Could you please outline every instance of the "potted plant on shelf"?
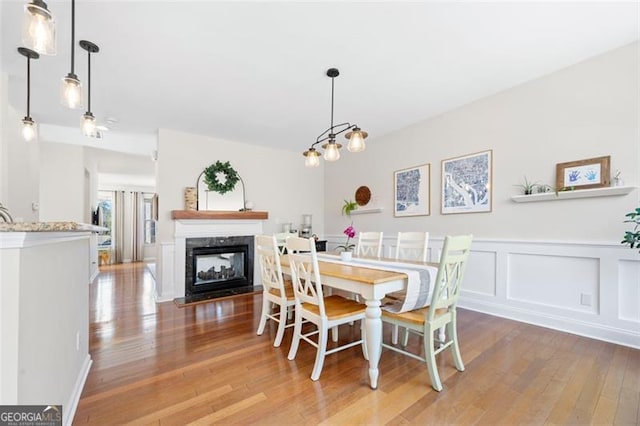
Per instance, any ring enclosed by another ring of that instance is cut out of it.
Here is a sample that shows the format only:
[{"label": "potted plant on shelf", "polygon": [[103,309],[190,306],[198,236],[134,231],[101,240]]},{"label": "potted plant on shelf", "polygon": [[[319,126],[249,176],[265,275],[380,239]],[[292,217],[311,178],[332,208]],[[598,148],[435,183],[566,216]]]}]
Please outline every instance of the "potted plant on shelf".
[{"label": "potted plant on shelf", "polygon": [[534,189],[537,187],[538,183],[536,182],[529,182],[525,175],[524,178],[524,182],[523,184],[513,185],[519,187],[523,190],[523,194],[525,195],[529,195],[533,194]]},{"label": "potted plant on shelf", "polygon": [[630,212],[625,215],[628,219],[623,222],[628,223],[634,223],[635,225],[632,231],[626,231],[623,239],[620,244],[628,245],[630,249],[636,248],[640,248],[640,207],[637,207],[634,212]]},{"label": "potted plant on shelf", "polygon": [[352,211],[356,210],[358,208],[358,204],[354,201],[344,200],[344,204],[342,208],[342,215],[345,215],[350,216]]}]

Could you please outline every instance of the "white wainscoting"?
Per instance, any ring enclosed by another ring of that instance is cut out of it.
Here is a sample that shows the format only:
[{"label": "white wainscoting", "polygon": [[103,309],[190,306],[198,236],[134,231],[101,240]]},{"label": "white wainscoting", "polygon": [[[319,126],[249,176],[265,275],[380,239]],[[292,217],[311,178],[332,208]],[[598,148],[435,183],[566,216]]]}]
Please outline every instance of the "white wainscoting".
[{"label": "white wainscoting", "polygon": [[[632,250],[616,243],[567,242],[487,239],[474,239],[459,305],[464,308],[628,346],[640,349],[640,255],[637,250]],[[437,262],[444,238],[430,236],[429,260]],[[384,253],[391,257],[395,250],[395,234],[383,239]],[[344,242],[344,235],[336,234],[327,237],[329,251]]]}]

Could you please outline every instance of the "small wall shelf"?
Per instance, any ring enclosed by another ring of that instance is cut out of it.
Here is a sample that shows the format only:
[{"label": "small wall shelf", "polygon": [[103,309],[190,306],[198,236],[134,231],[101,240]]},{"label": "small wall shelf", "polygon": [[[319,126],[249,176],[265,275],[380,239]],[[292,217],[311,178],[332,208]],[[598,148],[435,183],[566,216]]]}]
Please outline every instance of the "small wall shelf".
[{"label": "small wall shelf", "polygon": [[349,214],[354,215],[356,215],[374,213],[379,213],[383,211],[383,208],[368,208],[364,209],[358,209],[354,210]]},{"label": "small wall shelf", "polygon": [[542,193],[527,195],[520,195],[512,196],[511,199],[515,202],[521,203],[526,202],[551,201],[567,199],[584,198],[627,195],[637,188],[634,186],[620,186],[616,187],[609,187],[567,191],[561,191],[557,193],[553,192]]}]

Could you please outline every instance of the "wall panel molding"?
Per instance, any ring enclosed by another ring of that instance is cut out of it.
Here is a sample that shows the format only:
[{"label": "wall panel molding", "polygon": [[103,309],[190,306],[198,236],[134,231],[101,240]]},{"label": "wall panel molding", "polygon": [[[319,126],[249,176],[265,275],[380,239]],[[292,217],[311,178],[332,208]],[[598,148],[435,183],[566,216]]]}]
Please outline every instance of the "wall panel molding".
[{"label": "wall panel molding", "polygon": [[[616,242],[545,241],[514,239],[478,238],[473,241],[471,256],[461,294],[460,307],[627,346],[640,348],[640,288],[640,256],[636,250],[629,249]],[[437,262],[444,237],[430,236],[430,261]],[[342,234],[326,235],[328,251],[345,242]],[[383,238],[384,253],[390,253],[395,243],[395,233]]]}]

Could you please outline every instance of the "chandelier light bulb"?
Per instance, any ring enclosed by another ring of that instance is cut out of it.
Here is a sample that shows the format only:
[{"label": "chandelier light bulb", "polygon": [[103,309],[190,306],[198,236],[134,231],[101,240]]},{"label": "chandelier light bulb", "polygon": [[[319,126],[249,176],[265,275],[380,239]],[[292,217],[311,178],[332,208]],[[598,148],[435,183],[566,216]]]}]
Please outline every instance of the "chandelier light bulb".
[{"label": "chandelier light bulb", "polygon": [[305,166],[308,167],[318,167],[320,163],[320,154],[313,148],[311,148],[303,154],[305,157]]},{"label": "chandelier light bulb", "polygon": [[361,131],[359,130],[354,130],[351,134],[347,136],[349,140],[347,147],[348,151],[353,152],[360,152],[365,150],[365,144],[364,139]]},{"label": "chandelier light bulb", "polygon": [[37,140],[37,124],[29,117],[25,117],[22,121],[23,125],[22,126],[22,135],[23,139],[27,142],[31,142]]},{"label": "chandelier light bulb", "polygon": [[330,142],[325,146],[324,159],[327,161],[336,161],[340,158],[340,154],[337,146],[335,142]]},{"label": "chandelier light bulb", "polygon": [[35,0],[24,6],[24,17],[22,39],[26,47],[41,54],[48,55],[56,55],[56,39],[55,22],[45,3],[40,0]]},{"label": "chandelier light bulb", "polygon": [[82,107],[83,103],[82,88],[82,84],[75,75],[69,74],[62,79],[61,94],[61,103],[65,106],[71,109],[76,109]]},{"label": "chandelier light bulb", "polygon": [[83,115],[82,119],[81,128],[83,135],[90,137],[97,137],[96,127],[96,123],[95,118],[92,113],[88,112]]}]

